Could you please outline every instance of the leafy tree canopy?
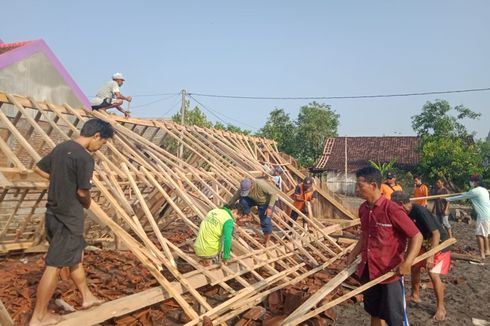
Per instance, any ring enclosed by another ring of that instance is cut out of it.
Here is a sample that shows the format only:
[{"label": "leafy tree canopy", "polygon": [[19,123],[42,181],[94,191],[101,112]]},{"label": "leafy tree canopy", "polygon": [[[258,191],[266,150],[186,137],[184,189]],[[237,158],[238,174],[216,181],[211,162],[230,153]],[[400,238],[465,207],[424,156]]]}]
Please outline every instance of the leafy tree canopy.
[{"label": "leafy tree canopy", "polygon": [[278,144],[278,149],[281,151],[291,155],[294,153],[295,129],[295,124],[291,120],[288,114],[284,110],[279,108],[276,108],[270,112],[267,120],[264,126],[257,132],[257,136],[263,137],[275,140]]},{"label": "leafy tree canopy", "polygon": [[213,127],[213,128],[221,130],[225,130],[231,132],[238,133],[246,135],[250,135],[252,131],[244,129],[231,124],[224,125],[224,124],[220,122],[216,122]]},{"label": "leafy tree canopy", "polygon": [[312,166],[317,158],[321,155],[323,148],[323,143],[327,137],[337,137],[337,129],[339,125],[339,116],[329,105],[313,102],[301,107],[296,124],[296,130],[295,141],[296,145],[295,156],[299,164],[306,166]]},{"label": "leafy tree canopy", "polygon": [[[460,121],[466,118],[471,119],[475,119],[479,118],[481,114],[475,112],[461,105],[452,108],[448,102],[444,100],[437,100],[434,102],[427,102],[422,109],[422,113],[412,117],[412,127],[417,134],[422,137],[430,136],[439,137],[467,137],[471,134],[467,132],[466,128]],[[456,115],[451,115],[452,111],[455,111]]]},{"label": "leafy tree canopy", "polygon": [[[186,107],[184,113],[184,121],[186,125],[195,125],[200,127],[211,128],[213,124],[212,123],[212,122],[207,119],[206,115],[202,112],[198,106],[195,106],[193,109],[189,110],[186,105]],[[174,122],[181,123],[181,112],[179,111],[174,116],[173,114],[172,119]]]},{"label": "leafy tree canopy", "polygon": [[438,100],[434,102],[428,102],[424,105],[420,114],[412,117],[412,127],[422,139],[419,148],[421,159],[418,167],[419,173],[433,179],[438,176],[445,177],[457,187],[464,187],[469,176],[473,173],[483,173],[483,167],[481,159],[482,148],[481,143],[473,141],[471,134],[462,123],[462,119],[476,119],[481,115],[461,105],[452,108],[448,102],[444,100]]}]

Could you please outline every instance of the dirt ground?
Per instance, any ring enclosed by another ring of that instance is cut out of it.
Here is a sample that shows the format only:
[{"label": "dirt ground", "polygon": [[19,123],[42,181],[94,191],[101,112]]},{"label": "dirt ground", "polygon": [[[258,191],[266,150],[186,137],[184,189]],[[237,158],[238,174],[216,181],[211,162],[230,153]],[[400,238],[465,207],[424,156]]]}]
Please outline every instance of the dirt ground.
[{"label": "dirt ground", "polygon": [[[448,275],[442,278],[446,286],[446,298],[447,320],[443,322],[435,322],[431,319],[435,311],[435,298],[432,288],[421,289],[422,304],[408,303],[408,315],[410,324],[417,326],[436,324],[441,325],[473,325],[472,318],[482,319],[490,322],[490,258],[487,258],[483,266],[472,264],[466,261],[453,261],[452,267]],[[345,304],[336,306],[337,320],[332,324],[338,326],[369,325],[369,315],[363,310],[362,303],[356,304]],[[453,223],[453,232],[458,241],[453,247],[454,251],[462,251],[477,255],[477,248],[474,233],[474,224]],[[423,282],[430,283],[427,274],[423,275]],[[409,278],[407,278],[406,285],[409,293],[410,283]]]}]

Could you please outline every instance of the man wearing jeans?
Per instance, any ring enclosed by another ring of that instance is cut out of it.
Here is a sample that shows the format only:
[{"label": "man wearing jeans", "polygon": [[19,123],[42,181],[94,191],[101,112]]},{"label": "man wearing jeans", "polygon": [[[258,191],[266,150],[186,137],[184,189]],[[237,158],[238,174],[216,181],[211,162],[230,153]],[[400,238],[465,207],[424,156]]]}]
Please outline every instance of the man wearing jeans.
[{"label": "man wearing jeans", "polygon": [[257,206],[262,230],[264,237],[264,245],[267,246],[272,230],[272,224],[271,220],[274,206],[278,198],[277,190],[272,187],[266,180],[260,179],[250,179],[246,178],[241,181],[239,188],[227,204],[228,206],[232,206],[238,199],[240,204],[244,206],[244,214],[249,214],[252,206]]}]

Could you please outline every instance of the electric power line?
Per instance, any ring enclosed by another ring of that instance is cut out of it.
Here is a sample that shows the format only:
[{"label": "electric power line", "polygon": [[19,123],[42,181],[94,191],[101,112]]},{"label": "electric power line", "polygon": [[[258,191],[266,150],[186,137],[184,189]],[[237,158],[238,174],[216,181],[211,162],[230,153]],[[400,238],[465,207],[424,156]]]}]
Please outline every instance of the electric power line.
[{"label": "electric power line", "polygon": [[212,94],[196,93],[188,93],[189,95],[205,97],[237,99],[265,100],[322,100],[345,99],[355,99],[378,98],[401,97],[432,95],[446,94],[475,92],[490,91],[490,87],[486,88],[480,88],[457,90],[436,91],[420,92],[407,93],[389,94],[364,95],[346,96],[331,96],[309,97],[274,97],[252,96],[223,95]]},{"label": "electric power line", "polygon": [[168,110],[162,114],[162,117],[164,117],[170,113],[172,111],[180,104],[181,104],[180,97],[179,100]]},{"label": "electric power line", "polygon": [[178,95],[181,93],[175,93],[177,92],[170,93],[171,92],[167,93],[162,93],[146,94],[142,94],[132,95],[132,97],[150,97],[163,96],[174,95]]},{"label": "electric power line", "polygon": [[143,107],[160,102],[166,100],[168,100],[174,98],[178,96],[178,94],[173,94],[175,95],[170,95],[153,101],[139,105],[133,106],[133,108],[138,108]]},{"label": "electric power line", "polygon": [[[202,103],[196,99],[189,93],[188,92],[188,96],[194,100],[197,103],[204,109],[210,113],[215,117],[226,125],[230,124],[229,123],[229,122],[224,121],[221,117],[218,116],[217,112],[209,108]],[[254,131],[256,128],[256,127],[245,123],[238,120],[230,117],[223,114],[221,114],[221,115],[230,120],[234,121],[238,123],[246,126],[253,129]]]}]

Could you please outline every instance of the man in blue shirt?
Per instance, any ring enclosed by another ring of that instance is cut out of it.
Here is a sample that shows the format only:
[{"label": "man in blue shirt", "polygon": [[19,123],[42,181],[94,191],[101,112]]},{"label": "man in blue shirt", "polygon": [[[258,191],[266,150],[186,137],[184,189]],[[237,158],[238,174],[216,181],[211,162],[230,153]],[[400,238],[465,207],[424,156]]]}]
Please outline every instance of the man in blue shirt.
[{"label": "man in blue shirt", "polygon": [[460,195],[446,198],[446,201],[450,202],[469,199],[472,203],[477,215],[475,234],[480,253],[482,260],[486,256],[490,256],[489,236],[490,234],[490,198],[488,190],[482,186],[482,181],[480,175],[472,175],[470,179],[471,190]]}]

